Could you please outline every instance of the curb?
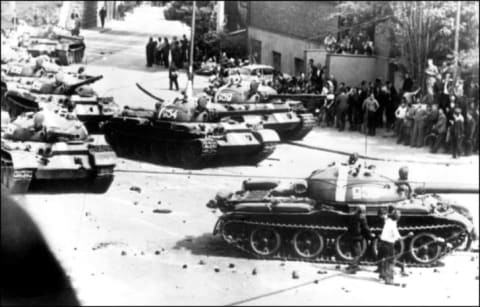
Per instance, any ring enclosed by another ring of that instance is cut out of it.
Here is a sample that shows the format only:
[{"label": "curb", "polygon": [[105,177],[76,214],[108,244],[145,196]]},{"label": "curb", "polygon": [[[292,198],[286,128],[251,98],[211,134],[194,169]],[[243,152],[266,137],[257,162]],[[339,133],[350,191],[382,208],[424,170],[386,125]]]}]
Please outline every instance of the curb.
[{"label": "curb", "polygon": [[[453,165],[470,165],[474,164],[473,161],[464,162],[456,161],[447,161],[449,162],[441,161],[424,161],[404,159],[390,159],[374,157],[366,155],[358,154],[358,158],[369,160],[386,162],[409,163],[427,164],[442,165],[448,166]],[[291,141],[287,141],[286,144],[292,145],[320,151],[324,151],[348,156],[354,152],[349,152],[338,150],[309,145],[304,144],[297,142]]]}]

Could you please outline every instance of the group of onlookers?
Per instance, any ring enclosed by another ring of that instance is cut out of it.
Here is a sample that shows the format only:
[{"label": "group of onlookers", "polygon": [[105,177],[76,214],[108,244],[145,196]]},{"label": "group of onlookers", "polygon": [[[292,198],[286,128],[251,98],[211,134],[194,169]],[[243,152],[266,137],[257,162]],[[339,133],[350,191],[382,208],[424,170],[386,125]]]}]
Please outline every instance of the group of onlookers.
[{"label": "group of onlookers", "polygon": [[333,33],[329,33],[324,40],[324,44],[327,52],[341,54],[343,53],[348,54],[361,54],[372,55],[374,52],[374,46],[373,42],[370,38],[365,31],[359,31],[351,36],[348,32],[342,35],[338,41]]},{"label": "group of onlookers", "polygon": [[[308,77],[303,73],[299,76],[286,79],[282,74],[275,75],[272,86],[280,93],[309,93],[325,95],[334,94],[336,99],[326,99],[320,113],[320,123],[325,126],[335,127],[342,131],[348,126],[350,131],[361,131],[374,137],[377,128],[385,128],[397,137],[397,143],[413,147],[420,147],[429,146],[432,153],[436,153],[440,150],[451,152],[454,158],[463,155],[478,153],[479,147],[478,133],[479,129],[479,83],[458,81],[455,85],[453,79],[452,67],[446,63],[436,72],[434,80],[427,80],[431,86],[424,92],[417,86],[407,72],[404,76],[403,84],[399,90],[389,81],[385,82],[379,78],[370,82],[364,81],[358,86],[347,86],[342,82],[338,82],[332,74],[327,75],[326,68],[316,64],[310,59],[310,69]],[[431,64],[427,70],[432,70]]]}]

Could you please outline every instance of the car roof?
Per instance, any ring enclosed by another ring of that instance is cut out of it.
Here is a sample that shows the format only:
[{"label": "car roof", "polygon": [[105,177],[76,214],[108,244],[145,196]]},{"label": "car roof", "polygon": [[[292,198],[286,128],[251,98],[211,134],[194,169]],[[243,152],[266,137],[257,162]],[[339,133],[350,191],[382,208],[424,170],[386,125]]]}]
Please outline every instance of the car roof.
[{"label": "car roof", "polygon": [[243,66],[241,68],[253,69],[262,68],[268,68],[273,70],[273,67],[269,65],[259,64],[251,64]]}]

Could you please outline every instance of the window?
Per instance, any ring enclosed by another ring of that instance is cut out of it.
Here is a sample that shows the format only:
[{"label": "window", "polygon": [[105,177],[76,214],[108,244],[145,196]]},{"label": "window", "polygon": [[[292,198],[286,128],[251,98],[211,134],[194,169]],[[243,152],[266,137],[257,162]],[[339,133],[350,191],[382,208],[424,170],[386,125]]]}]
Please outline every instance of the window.
[{"label": "window", "polygon": [[301,73],[305,73],[305,61],[303,59],[299,58],[294,58],[294,62],[295,74],[297,76],[301,74]]},{"label": "window", "polygon": [[281,71],[281,53],[279,53],[275,51],[272,52],[273,62],[273,68],[278,71]]},{"label": "window", "polygon": [[255,40],[256,39],[251,39],[251,57],[252,55],[251,62],[252,64],[259,63],[261,63],[261,49],[262,49],[261,45],[261,41]]}]

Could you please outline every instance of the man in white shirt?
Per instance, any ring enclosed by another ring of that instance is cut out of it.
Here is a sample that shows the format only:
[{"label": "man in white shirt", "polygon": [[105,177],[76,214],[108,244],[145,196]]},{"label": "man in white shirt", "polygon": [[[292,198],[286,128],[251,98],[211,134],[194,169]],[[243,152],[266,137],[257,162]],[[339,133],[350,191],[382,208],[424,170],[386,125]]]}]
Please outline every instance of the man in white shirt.
[{"label": "man in white shirt", "polygon": [[406,237],[402,237],[399,232],[397,227],[397,223],[400,218],[401,214],[399,210],[394,209],[385,221],[384,227],[380,236],[379,248],[379,252],[382,256],[380,268],[380,279],[384,279],[386,284],[390,285],[394,284],[393,280],[394,276],[394,269],[396,258],[394,245],[396,241],[405,239],[407,237],[413,236],[413,233],[411,231]]},{"label": "man in white shirt", "polygon": [[401,131],[403,121],[405,117],[407,110],[407,106],[405,97],[404,99],[403,97],[400,105],[395,112],[396,121],[395,122],[395,132],[397,136],[399,136]]}]

